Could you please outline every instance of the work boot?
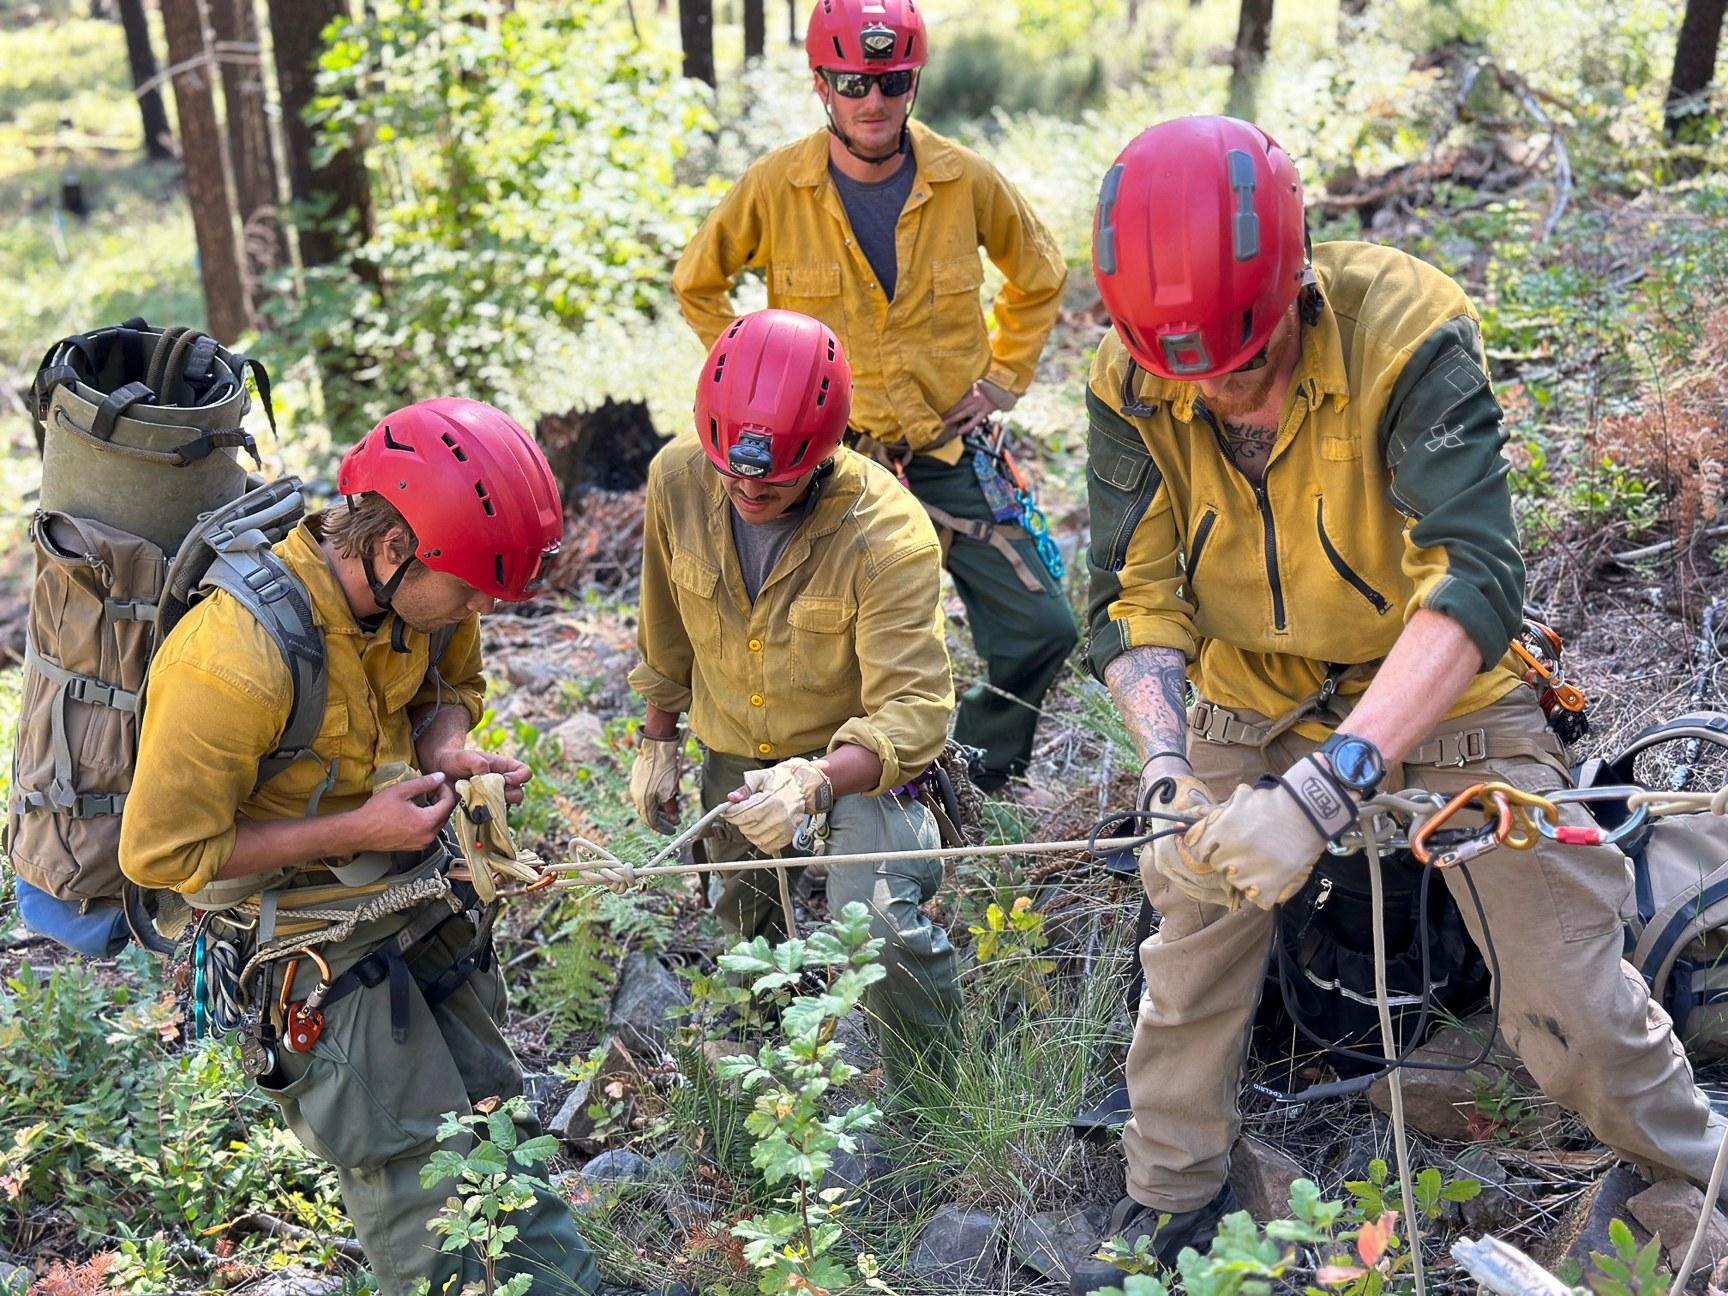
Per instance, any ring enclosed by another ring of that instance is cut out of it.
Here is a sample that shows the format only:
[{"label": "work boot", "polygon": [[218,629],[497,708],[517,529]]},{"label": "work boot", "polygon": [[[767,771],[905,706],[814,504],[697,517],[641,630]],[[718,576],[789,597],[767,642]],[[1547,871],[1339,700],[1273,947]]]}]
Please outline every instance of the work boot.
[{"label": "work boot", "polygon": [[[1202,1252],[1213,1239],[1222,1216],[1241,1208],[1228,1182],[1211,1201],[1196,1210],[1170,1214],[1167,1224],[1159,1229],[1159,1220],[1166,1213],[1124,1195],[1112,1212],[1111,1220],[1100,1246],[1109,1239],[1119,1239],[1131,1250],[1143,1236],[1151,1238],[1150,1254],[1160,1265],[1173,1269],[1182,1248],[1191,1246]],[[1090,1257],[1077,1264],[1070,1273],[1070,1296],[1083,1296],[1106,1287],[1121,1287],[1124,1271],[1105,1261]]]}]

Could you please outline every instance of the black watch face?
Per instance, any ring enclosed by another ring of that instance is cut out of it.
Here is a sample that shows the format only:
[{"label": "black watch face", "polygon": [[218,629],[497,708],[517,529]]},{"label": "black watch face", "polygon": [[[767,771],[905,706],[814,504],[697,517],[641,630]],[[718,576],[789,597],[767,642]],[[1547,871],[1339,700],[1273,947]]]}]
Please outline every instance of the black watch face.
[{"label": "black watch face", "polygon": [[1384,763],[1379,753],[1373,745],[1363,740],[1346,739],[1339,742],[1327,753],[1334,772],[1341,782],[1354,789],[1363,789],[1376,785],[1384,774]]}]

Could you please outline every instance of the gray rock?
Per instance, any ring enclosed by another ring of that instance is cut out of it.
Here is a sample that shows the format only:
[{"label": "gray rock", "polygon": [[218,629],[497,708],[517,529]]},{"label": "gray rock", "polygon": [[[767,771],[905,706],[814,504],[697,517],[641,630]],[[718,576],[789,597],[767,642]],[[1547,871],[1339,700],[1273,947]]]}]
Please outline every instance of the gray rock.
[{"label": "gray rock", "polygon": [[[1630,1198],[1627,1204],[1633,1218],[1651,1233],[1660,1237],[1671,1267],[1677,1268],[1684,1257],[1705,1207],[1703,1195],[1697,1187],[1683,1180],[1666,1180]],[[1719,1210],[1712,1210],[1699,1261],[1703,1272],[1728,1254],[1728,1221]]]},{"label": "gray rock", "polygon": [[1613,1254],[1614,1249],[1608,1233],[1609,1224],[1616,1218],[1629,1223],[1636,1242],[1641,1247],[1650,1237],[1634,1220],[1628,1208],[1629,1199],[1650,1186],[1636,1172],[1623,1165],[1615,1165],[1581,1196],[1571,1212],[1548,1236],[1533,1257],[1550,1270],[1558,1270],[1569,1262],[1576,1263],[1587,1272],[1591,1269],[1590,1253]]},{"label": "gray rock", "polygon": [[576,1082],[548,1126],[549,1132],[580,1150],[597,1150],[594,1119],[588,1113],[588,1106],[597,1099],[611,1099],[610,1088],[620,1080],[640,1080],[640,1072],[632,1058],[616,1036],[611,1036],[602,1045],[605,1054],[595,1075]]},{"label": "gray rock", "polygon": [[0,1258],[0,1285],[25,1291],[37,1281],[34,1271],[26,1267]]},{"label": "gray rock", "polygon": [[586,1112],[591,1099],[593,1082],[591,1078],[578,1081],[568,1094],[548,1125],[548,1132],[568,1143],[580,1142],[592,1128],[592,1122]]},{"label": "gray rock", "polygon": [[650,1176],[650,1164],[646,1158],[626,1149],[613,1149],[602,1153],[586,1163],[579,1172],[583,1180],[591,1184],[637,1182]]},{"label": "gray rock", "polygon": [[558,742],[568,765],[577,766],[592,763],[605,751],[604,724],[597,714],[584,710],[575,712],[550,731],[550,736]]},{"label": "gray rock", "polygon": [[633,954],[626,960],[611,1009],[610,1023],[624,1043],[633,1050],[660,1053],[676,1023],[666,1014],[689,1004],[688,988],[657,959],[643,954]]},{"label": "gray rock", "polygon": [[1022,1264],[1046,1278],[1066,1283],[1074,1266],[1090,1257],[1096,1249],[1107,1223],[1107,1215],[1100,1207],[1062,1211],[1041,1212],[1030,1217],[1014,1230],[1009,1243],[1011,1253]]},{"label": "gray rock", "polygon": [[342,1279],[298,1270],[283,1270],[269,1275],[255,1283],[240,1289],[247,1296],[327,1296],[342,1290]]},{"label": "gray rock", "polygon": [[1457,1158],[1449,1177],[1453,1179],[1469,1179],[1479,1183],[1481,1190],[1478,1196],[1457,1206],[1458,1215],[1467,1230],[1477,1234],[1489,1233],[1520,1221],[1521,1207],[1508,1188],[1510,1175],[1487,1147],[1476,1147],[1468,1150]]},{"label": "gray rock", "polygon": [[1243,1136],[1232,1151],[1230,1161],[1230,1181],[1242,1206],[1259,1223],[1288,1217],[1290,1186],[1299,1178],[1312,1178],[1292,1157],[1280,1150],[1249,1136]]},{"label": "gray rock", "polygon": [[949,1206],[938,1212],[926,1226],[912,1255],[910,1270],[913,1276],[927,1282],[951,1285],[991,1282],[998,1268],[1003,1229],[1001,1219],[992,1213]]}]

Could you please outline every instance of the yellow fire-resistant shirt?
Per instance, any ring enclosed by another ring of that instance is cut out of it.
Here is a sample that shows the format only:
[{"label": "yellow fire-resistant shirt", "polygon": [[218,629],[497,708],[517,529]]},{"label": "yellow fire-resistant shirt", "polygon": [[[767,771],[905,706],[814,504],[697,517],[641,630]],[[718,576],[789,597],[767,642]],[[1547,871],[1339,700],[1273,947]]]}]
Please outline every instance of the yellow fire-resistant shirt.
[{"label": "yellow fire-resistant shirt", "polygon": [[885,469],[844,448],[811,510],[750,603],[731,530],[731,504],[694,435],[671,442],[653,459],[648,479],[638,641],[641,660],[629,676],[633,690],[662,711],[689,714],[691,730],[713,751],[769,761],[854,744],[875,752],[884,767],[875,795],[903,783],[923,770],[942,749],[954,698],[940,610],[940,549],[933,528],[918,502]]},{"label": "yellow fire-resistant shirt", "polygon": [[[1418,608],[1447,614],[1467,630],[1485,665],[1450,710],[1454,716],[1484,707],[1522,682],[1506,646],[1523,619],[1524,572],[1512,512],[1500,411],[1485,371],[1476,312],[1460,287],[1438,270],[1396,249],[1352,242],[1316,244],[1312,258],[1325,304],[1316,323],[1302,330],[1302,350],[1263,480],[1257,484],[1231,463],[1194,384],[1161,379],[1135,368],[1113,330],[1097,350],[1088,391],[1091,624],[1088,660],[1099,677],[1122,652],[1147,645],[1179,650],[1191,661],[1190,675],[1206,699],[1277,718],[1314,693],[1331,666],[1363,667],[1339,691],[1357,695]],[[1318,740],[1326,727],[1308,722],[1297,731]]]},{"label": "yellow fire-resistant shirt", "polygon": [[[713,211],[679,260],[673,282],[684,315],[709,348],[736,316],[729,296],[736,277],[745,268],[765,271],[770,306],[798,311],[823,321],[841,338],[855,381],[851,426],[887,443],[903,441],[918,451],[943,435],[941,413],[959,401],[977,379],[986,378],[1016,395],[1025,393],[1059,308],[1067,267],[1053,239],[1013,186],[982,158],[914,121],[908,126],[918,172],[898,223],[895,242],[898,276],[894,299],[888,301],[856,237],[829,171],[829,134],[825,129],[756,161]],[[983,275],[980,247],[1007,278],[993,305],[995,334],[988,332],[980,298]],[[957,439],[932,452],[948,463],[957,462],[964,448]]]},{"label": "yellow fire-resistant shirt", "polygon": [[[135,774],[124,812],[119,862],[124,875],[142,886],[195,892],[212,881],[232,854],[238,820],[300,818],[327,771],[305,757],[254,791],[259,761],[276,749],[291,713],[292,679],[278,647],[252,614],[228,593],[216,590],[194,607],[172,631],[152,662]],[[354,810],[370,796],[376,770],[396,761],[416,767],[409,710],[427,703],[461,704],[477,724],[483,698],[478,617],[472,616],[457,627],[439,662],[442,690],[428,676],[429,636],[409,630],[406,655],[391,649],[392,616],[370,634],[358,622],[314,535],[315,522],[301,525],[274,549],[309,591],[314,618],[323,632],[328,669],[326,714],[312,748],[322,763],[335,763],[336,779],[319,803],[318,814]]]}]

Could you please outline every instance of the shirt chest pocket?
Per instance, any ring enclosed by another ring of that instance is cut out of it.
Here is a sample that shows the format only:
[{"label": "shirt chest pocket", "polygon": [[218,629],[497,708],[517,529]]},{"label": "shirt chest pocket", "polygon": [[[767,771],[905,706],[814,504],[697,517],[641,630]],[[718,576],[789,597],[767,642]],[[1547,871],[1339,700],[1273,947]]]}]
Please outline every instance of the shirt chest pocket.
[{"label": "shirt chest pocket", "polygon": [[839,261],[827,262],[776,262],[772,264],[770,278],[770,301],[773,306],[800,312],[822,321],[844,339],[845,316],[842,295],[842,271]]},{"label": "shirt chest pocket", "polygon": [[984,272],[975,252],[967,255],[937,260],[932,265],[931,307],[932,311],[931,350],[933,354],[976,356],[987,342],[980,296]]},{"label": "shirt chest pocket", "polygon": [[718,652],[720,637],[720,610],[717,594],[719,570],[690,551],[680,551],[674,554],[670,569],[670,578],[675,587],[678,610],[686,633],[693,647],[711,657]]},{"label": "shirt chest pocket", "polygon": [[788,608],[787,619],[792,631],[792,648],[789,674],[793,686],[808,691],[832,689],[856,671],[853,627],[856,615],[856,603],[843,597],[806,595],[794,600]]}]

